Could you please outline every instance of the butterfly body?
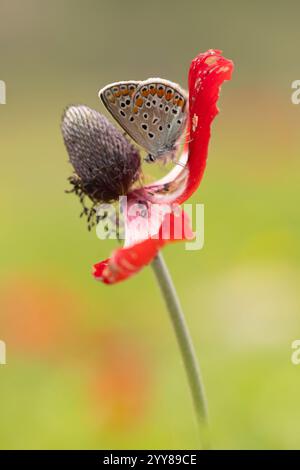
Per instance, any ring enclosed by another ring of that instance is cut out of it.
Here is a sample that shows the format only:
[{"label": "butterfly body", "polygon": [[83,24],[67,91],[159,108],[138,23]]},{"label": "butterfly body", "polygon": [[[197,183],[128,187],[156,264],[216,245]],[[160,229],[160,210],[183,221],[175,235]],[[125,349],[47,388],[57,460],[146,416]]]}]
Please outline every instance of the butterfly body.
[{"label": "butterfly body", "polygon": [[177,141],[184,131],[186,126],[187,118],[187,96],[184,90],[181,89],[179,85],[163,79],[157,78],[153,78],[145,81],[126,81],[114,83],[106,86],[99,92],[99,96],[108,110],[121,126],[130,136],[134,140],[149,153],[145,160],[149,162],[159,159],[165,159],[166,155],[173,156],[177,148]]}]

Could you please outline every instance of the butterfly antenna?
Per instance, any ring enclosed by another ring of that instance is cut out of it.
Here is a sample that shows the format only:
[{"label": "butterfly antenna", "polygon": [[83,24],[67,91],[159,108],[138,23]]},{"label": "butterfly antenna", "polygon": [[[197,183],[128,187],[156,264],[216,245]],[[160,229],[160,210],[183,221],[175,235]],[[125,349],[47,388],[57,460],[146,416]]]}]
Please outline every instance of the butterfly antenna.
[{"label": "butterfly antenna", "polygon": [[173,164],[174,163],[177,165],[182,167],[183,168],[187,167],[186,166],[186,164],[184,164],[179,161],[177,161],[173,160]]},{"label": "butterfly antenna", "polygon": [[187,144],[188,144],[194,140],[192,139],[188,140],[187,141],[185,136],[185,140],[181,142],[178,142],[178,145]]}]

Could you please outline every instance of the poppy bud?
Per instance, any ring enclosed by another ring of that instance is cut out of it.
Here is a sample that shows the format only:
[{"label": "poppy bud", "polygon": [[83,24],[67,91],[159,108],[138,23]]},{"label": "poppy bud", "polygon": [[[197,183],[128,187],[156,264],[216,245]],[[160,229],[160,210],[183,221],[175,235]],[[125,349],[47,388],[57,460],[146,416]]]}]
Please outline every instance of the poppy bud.
[{"label": "poppy bud", "polygon": [[70,182],[94,202],[109,202],[117,200],[119,196],[127,194],[132,184],[139,178],[141,162],[138,150],[125,138],[123,134],[110,123],[105,116],[86,106],[69,106],[64,113],[61,127],[64,140],[69,156],[70,162],[74,168],[76,175],[70,178]]}]

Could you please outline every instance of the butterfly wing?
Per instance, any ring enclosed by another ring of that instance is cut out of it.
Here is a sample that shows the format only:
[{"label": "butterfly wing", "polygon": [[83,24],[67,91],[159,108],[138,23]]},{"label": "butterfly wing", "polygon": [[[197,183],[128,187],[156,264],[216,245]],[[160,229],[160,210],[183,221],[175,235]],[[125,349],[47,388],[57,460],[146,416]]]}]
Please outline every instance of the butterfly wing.
[{"label": "butterfly wing", "polygon": [[135,133],[139,135],[138,143],[142,146],[150,153],[156,157],[164,154],[173,150],[177,141],[184,131],[187,120],[187,94],[178,85],[167,80],[157,78],[153,78],[140,83],[133,95],[133,104],[132,113],[136,128]]},{"label": "butterfly wing", "polygon": [[110,84],[99,91],[99,96],[108,110],[126,132],[141,146],[155,157],[166,153],[174,149],[176,142],[185,129],[187,117],[187,94],[176,84],[164,79],[155,78],[144,81],[124,81]]},{"label": "butterfly wing", "polygon": [[107,109],[125,131],[135,140],[139,143],[137,139],[140,137],[135,135],[132,117],[133,99],[134,94],[138,86],[142,82],[134,81],[123,81],[110,84],[101,89],[98,94]]}]

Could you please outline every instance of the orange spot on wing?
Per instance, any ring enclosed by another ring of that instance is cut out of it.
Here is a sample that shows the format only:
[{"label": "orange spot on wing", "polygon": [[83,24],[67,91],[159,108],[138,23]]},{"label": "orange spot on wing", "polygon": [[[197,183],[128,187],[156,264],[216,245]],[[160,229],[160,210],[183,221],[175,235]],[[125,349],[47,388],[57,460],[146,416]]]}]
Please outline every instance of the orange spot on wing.
[{"label": "orange spot on wing", "polygon": [[142,96],[147,97],[149,95],[150,91],[148,90],[143,91],[141,92]]},{"label": "orange spot on wing", "polygon": [[123,96],[127,96],[129,92],[128,92],[127,88],[126,90],[122,90],[122,92],[121,92]]},{"label": "orange spot on wing", "polygon": [[133,109],[133,113],[136,114],[138,113],[138,109],[136,105]]},{"label": "orange spot on wing", "polygon": [[155,95],[157,92],[157,88],[154,88],[150,90],[151,95]]},{"label": "orange spot on wing", "polygon": [[114,93],[115,98],[116,97],[120,97],[121,96],[121,92],[119,91],[118,91]]},{"label": "orange spot on wing", "polygon": [[178,99],[177,102],[177,106],[182,107],[183,107],[184,104],[184,100],[182,99]]},{"label": "orange spot on wing", "polygon": [[158,90],[157,94],[159,98],[160,96],[160,98],[164,95],[165,91],[162,89],[163,90]]},{"label": "orange spot on wing", "polygon": [[174,94],[171,92],[167,92],[165,95],[166,100],[169,101],[170,101]]},{"label": "orange spot on wing", "polygon": [[136,101],[136,106],[141,107],[142,107],[144,99],[143,101],[143,98],[138,98]]}]

